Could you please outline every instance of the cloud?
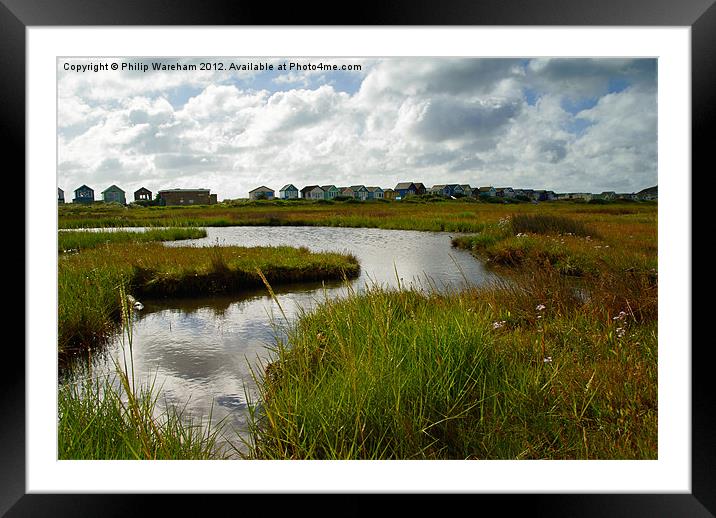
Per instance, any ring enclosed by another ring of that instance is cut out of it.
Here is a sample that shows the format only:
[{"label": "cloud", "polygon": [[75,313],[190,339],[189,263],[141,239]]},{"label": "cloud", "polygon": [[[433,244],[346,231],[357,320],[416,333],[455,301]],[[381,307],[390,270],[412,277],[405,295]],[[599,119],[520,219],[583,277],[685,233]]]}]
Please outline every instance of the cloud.
[{"label": "cloud", "polygon": [[[656,183],[656,60],[402,58],[358,61],[366,65],[360,72],[261,73],[233,74],[138,73],[80,74],[60,71],[58,119],[58,178],[65,190],[101,182],[101,190],[114,183],[129,192],[140,188],[208,187],[222,198],[246,197],[249,190],[262,183],[277,188],[287,183],[349,185],[359,183],[388,187],[407,179],[431,184],[451,182],[548,189],[562,191],[637,190]],[[356,80],[361,82],[354,88],[340,87]]]},{"label": "cloud", "polygon": [[583,97],[593,98],[601,96],[609,92],[610,88],[619,82],[628,85],[637,85],[649,88],[655,87],[656,81],[657,63],[655,59],[601,59],[579,58],[542,58],[531,60],[526,70],[533,87],[542,91],[559,92],[567,98],[572,99]]},{"label": "cloud", "polygon": [[488,139],[493,140],[501,134],[502,130],[508,123],[520,111],[520,104],[516,102],[472,101],[463,101],[452,98],[439,97],[416,102],[409,99],[400,106],[397,129],[431,141]]}]

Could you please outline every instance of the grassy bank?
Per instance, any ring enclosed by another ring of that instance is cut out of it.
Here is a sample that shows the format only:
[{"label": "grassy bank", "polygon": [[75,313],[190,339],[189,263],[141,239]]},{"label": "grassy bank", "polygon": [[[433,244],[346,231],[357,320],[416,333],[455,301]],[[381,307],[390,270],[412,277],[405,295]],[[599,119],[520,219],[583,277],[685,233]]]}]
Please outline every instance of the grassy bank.
[{"label": "grassy bank", "polygon": [[64,254],[59,258],[58,273],[58,318],[59,350],[61,356],[100,343],[115,329],[120,317],[121,301],[118,289],[124,283],[129,293],[140,298],[171,296],[187,296],[238,292],[245,289],[263,285],[259,270],[272,285],[300,281],[350,278],[358,275],[360,268],[355,257],[336,253],[313,253],[304,248],[278,247],[166,247],[159,243],[115,243],[74,254]]},{"label": "grassy bank", "polygon": [[651,459],[657,458],[657,398],[658,306],[656,213],[547,213],[511,213],[487,222],[479,234],[455,238],[454,245],[468,249],[508,276],[499,284],[447,294],[377,290],[327,302],[289,326],[286,340],[278,343],[272,360],[261,375],[262,405],[253,409],[253,458],[342,459]]},{"label": "grassy bank", "polygon": [[607,272],[614,274],[630,272],[638,272],[656,281],[658,264],[657,255],[657,230],[656,213],[646,214],[613,216],[601,215],[578,218],[573,215],[569,216],[550,214],[514,214],[505,216],[495,223],[489,223],[479,234],[455,237],[452,241],[454,246],[469,250],[488,264],[504,271],[522,267],[527,263],[543,268],[552,268],[563,274],[578,277],[595,277]]},{"label": "grassy bank", "polygon": [[285,342],[280,342],[262,380],[262,407],[254,412],[254,458],[297,459],[654,459],[657,454],[657,329],[655,292],[645,299],[638,285],[625,286],[615,278],[593,287],[586,301],[562,277],[544,273],[524,276],[512,284],[443,295],[377,289],[339,301],[327,302],[292,327]]},{"label": "grassy bank", "polygon": [[150,229],[143,232],[125,231],[99,231],[95,232],[81,231],[68,231],[58,232],[58,253],[76,252],[112,243],[141,242],[156,242],[195,239],[206,237],[206,230],[197,228],[169,228],[165,229]]}]

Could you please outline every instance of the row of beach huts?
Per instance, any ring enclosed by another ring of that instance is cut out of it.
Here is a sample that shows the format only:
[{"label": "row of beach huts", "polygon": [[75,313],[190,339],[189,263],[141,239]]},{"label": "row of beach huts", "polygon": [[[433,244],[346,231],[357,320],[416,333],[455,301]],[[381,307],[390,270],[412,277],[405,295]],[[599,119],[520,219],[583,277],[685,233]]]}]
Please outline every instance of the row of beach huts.
[{"label": "row of beach huts", "polygon": [[[367,200],[402,200],[409,196],[434,195],[450,198],[470,197],[475,198],[499,198],[532,201],[575,200],[589,201],[596,199],[608,201],[613,200],[632,200],[649,201],[657,199],[658,191],[656,186],[634,193],[617,193],[613,191],[606,191],[599,194],[585,193],[556,193],[550,190],[516,189],[509,187],[472,187],[468,184],[439,184],[427,189],[423,183],[415,182],[400,182],[393,188],[383,188],[375,186],[356,185],[347,187],[338,187],[334,185],[309,185],[299,189],[292,184],[287,184],[278,191],[278,197],[274,190],[265,186],[258,187],[248,192],[250,200],[295,199],[324,200],[344,199]],[[143,187],[134,192],[134,204],[169,206],[178,205],[209,205],[217,203],[217,195],[211,193],[209,189],[176,189],[160,190],[154,199],[151,191]],[[101,192],[101,201],[127,204],[126,193],[114,184]],[[85,184],[74,191],[73,203],[92,203],[96,201],[94,190]],[[58,187],[58,203],[65,203],[64,191]]]},{"label": "row of beach huts", "polygon": [[593,199],[612,200],[624,199],[637,200],[655,200],[657,195],[655,187],[636,193],[617,193],[613,191],[606,191],[599,194],[585,193],[556,193],[550,190],[516,189],[509,187],[472,187],[468,184],[438,184],[428,188],[421,182],[400,182],[393,188],[369,187],[358,185],[346,187],[338,187],[334,185],[309,185],[299,189],[292,184],[287,184],[280,189],[278,197],[272,188],[261,186],[249,191],[249,199],[255,200],[264,199],[297,199],[330,200],[341,197],[362,200],[382,199],[389,200],[400,200],[410,196],[430,194],[448,198],[477,197],[520,199],[527,201],[578,200],[589,201]]},{"label": "row of beach huts", "polygon": [[[180,205],[200,205],[217,203],[217,195],[211,193],[209,189],[171,189],[158,191],[156,198],[152,197],[153,192],[143,187],[134,192],[134,202],[145,205],[159,205],[163,206]],[[101,193],[101,200],[95,200],[94,190],[86,185],[82,185],[74,191],[73,203],[88,204],[98,201],[119,203],[123,205],[127,205],[126,192],[113,184]],[[58,203],[65,203],[64,191],[58,187]]]},{"label": "row of beach huts", "polygon": [[393,188],[384,189],[376,186],[357,185],[346,187],[338,187],[334,185],[309,185],[299,189],[292,184],[288,184],[281,188],[277,198],[274,190],[264,186],[249,191],[249,199],[295,199],[300,198],[318,200],[330,200],[340,197],[361,200],[383,199],[388,200],[401,200],[408,196],[412,196],[429,194],[442,196],[448,198],[488,196],[496,196],[512,198],[517,195],[527,195],[533,199],[542,200],[554,199],[555,193],[551,191],[517,190],[510,188],[478,187],[473,188],[467,184],[440,184],[428,189],[423,183],[415,182],[400,182]]}]

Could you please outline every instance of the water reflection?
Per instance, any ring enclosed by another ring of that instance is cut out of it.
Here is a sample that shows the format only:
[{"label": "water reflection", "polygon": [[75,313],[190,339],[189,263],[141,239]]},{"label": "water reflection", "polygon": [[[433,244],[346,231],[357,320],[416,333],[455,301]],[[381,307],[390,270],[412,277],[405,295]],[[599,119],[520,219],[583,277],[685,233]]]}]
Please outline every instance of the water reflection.
[{"label": "water reflection", "polygon": [[[271,355],[270,349],[282,332],[280,327],[285,315],[290,322],[296,317],[300,308],[309,309],[324,299],[345,295],[348,288],[340,282],[314,282],[275,287],[276,301],[269,297],[264,289],[251,290],[240,295],[179,299],[143,300],[144,310],[136,313],[133,326],[133,352],[135,374],[139,380],[155,376],[167,402],[184,406],[187,413],[201,418],[211,413],[213,422],[225,421],[229,435],[247,431],[247,407],[249,399],[256,400],[257,390],[253,375],[263,373],[263,365]],[[314,251],[335,251],[353,253],[361,263],[361,275],[350,283],[350,288],[359,291],[374,283],[388,287],[409,286],[426,289],[456,287],[465,283],[482,284],[493,277],[469,253],[450,247],[450,234],[370,229],[308,227],[227,227],[207,229],[207,238],[166,243],[166,246],[264,246],[271,245],[305,246]],[[113,365],[106,355],[95,359],[93,369],[109,370]],[[118,336],[109,349],[110,356],[121,356],[121,340]],[[234,435],[230,440],[239,447]]]}]

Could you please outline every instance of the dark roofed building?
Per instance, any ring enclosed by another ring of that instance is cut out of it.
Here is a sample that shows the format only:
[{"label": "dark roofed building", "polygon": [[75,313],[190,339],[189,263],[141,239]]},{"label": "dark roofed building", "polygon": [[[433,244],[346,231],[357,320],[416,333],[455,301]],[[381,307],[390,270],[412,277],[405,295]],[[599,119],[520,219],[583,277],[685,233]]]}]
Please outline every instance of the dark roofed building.
[{"label": "dark roofed building", "polygon": [[297,199],[299,196],[299,192],[297,188],[292,184],[288,184],[284,186],[279,190],[279,199]]},{"label": "dark roofed building", "polygon": [[417,190],[415,184],[412,182],[402,182],[398,183],[394,189],[396,193],[396,195],[402,198],[408,195],[413,195],[417,194]]},{"label": "dark roofed building", "polygon": [[265,186],[261,186],[249,191],[249,199],[254,200],[270,200],[274,199],[275,194],[274,190]]},{"label": "dark roofed building", "polygon": [[141,188],[134,192],[134,200],[137,201],[151,201],[152,199],[152,192],[147,189],[143,187],[141,187]]},{"label": "dark roofed building", "polygon": [[210,189],[170,189],[168,190],[161,190],[157,193],[161,201],[161,205],[167,206],[178,205],[192,205],[211,204],[216,203],[216,196],[210,194]]},{"label": "dark roofed building", "polygon": [[308,185],[310,186],[306,186],[300,190],[301,196],[301,198],[309,199],[309,193],[314,189],[320,186],[316,185]]},{"label": "dark roofed building", "polygon": [[72,203],[94,203],[94,191],[89,186],[83,185],[74,191],[75,196]]}]

